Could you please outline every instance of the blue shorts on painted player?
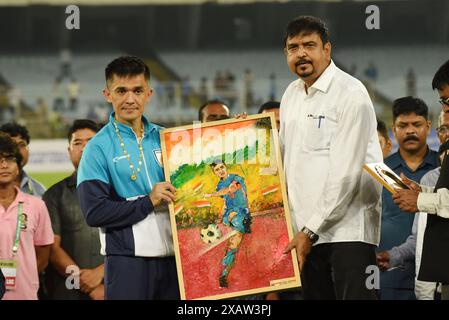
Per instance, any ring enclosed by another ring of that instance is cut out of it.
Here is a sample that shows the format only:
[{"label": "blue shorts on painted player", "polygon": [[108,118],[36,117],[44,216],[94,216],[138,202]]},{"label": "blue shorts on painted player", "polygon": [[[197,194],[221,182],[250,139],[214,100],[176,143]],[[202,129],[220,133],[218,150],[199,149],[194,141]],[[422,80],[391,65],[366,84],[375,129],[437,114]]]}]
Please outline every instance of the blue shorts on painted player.
[{"label": "blue shorts on painted player", "polygon": [[[251,217],[249,211],[249,209],[245,207],[246,208],[232,208],[224,213],[222,221],[225,225],[229,226],[238,231],[242,233],[251,233]],[[232,217],[232,221],[228,221],[230,217]]]}]

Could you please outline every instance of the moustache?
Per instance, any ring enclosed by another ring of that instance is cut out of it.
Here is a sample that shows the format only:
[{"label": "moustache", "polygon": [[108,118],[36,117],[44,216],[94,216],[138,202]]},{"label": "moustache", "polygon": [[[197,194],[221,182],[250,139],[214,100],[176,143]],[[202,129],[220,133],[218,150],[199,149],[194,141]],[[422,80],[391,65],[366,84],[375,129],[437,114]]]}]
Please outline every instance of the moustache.
[{"label": "moustache", "polygon": [[298,60],[295,64],[295,67],[297,67],[302,64],[306,64],[305,63],[311,64],[311,61],[305,60],[306,59],[302,59]]},{"label": "moustache", "polygon": [[412,141],[416,141],[419,142],[419,138],[417,136],[411,135],[413,136],[409,136],[404,139],[404,142]]}]

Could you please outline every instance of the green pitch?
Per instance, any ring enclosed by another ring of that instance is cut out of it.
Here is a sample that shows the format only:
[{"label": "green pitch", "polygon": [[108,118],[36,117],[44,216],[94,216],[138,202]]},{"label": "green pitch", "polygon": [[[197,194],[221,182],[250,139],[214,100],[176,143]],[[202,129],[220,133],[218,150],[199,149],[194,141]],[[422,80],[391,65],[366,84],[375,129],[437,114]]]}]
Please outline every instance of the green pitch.
[{"label": "green pitch", "polygon": [[53,185],[71,174],[73,172],[27,172],[30,176],[38,181],[44,185],[47,189]]}]

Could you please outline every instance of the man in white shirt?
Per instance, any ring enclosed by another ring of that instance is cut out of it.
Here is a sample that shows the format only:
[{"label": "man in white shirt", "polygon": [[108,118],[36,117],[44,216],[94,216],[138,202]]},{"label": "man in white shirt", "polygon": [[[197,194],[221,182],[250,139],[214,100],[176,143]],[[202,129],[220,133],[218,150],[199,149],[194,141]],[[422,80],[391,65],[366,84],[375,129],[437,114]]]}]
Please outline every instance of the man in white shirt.
[{"label": "man in white shirt", "polygon": [[[406,180],[411,190],[398,191],[393,197],[396,204],[404,211],[413,213],[419,211],[428,213],[426,230],[425,230],[421,265],[418,277],[419,280],[441,282],[442,284],[442,299],[449,300],[449,254],[449,212],[449,158],[446,154],[441,166],[441,172],[435,188],[418,185],[410,181]],[[440,99],[442,105],[442,109],[445,113],[449,113],[449,59],[439,68],[434,77],[432,83],[432,88],[437,89]],[[449,143],[447,140],[445,144]]]},{"label": "man in white shirt", "polygon": [[[420,267],[424,233],[427,222],[427,213],[423,212],[417,212],[413,222],[412,233],[405,242],[400,245],[394,247],[383,253],[378,253],[378,262],[381,269],[388,269],[398,267],[402,271],[407,261],[415,259],[415,269],[416,271],[414,292],[417,300],[431,300],[435,299],[435,291],[438,285],[434,282],[422,281],[416,279]],[[438,121],[437,134],[442,145],[449,137],[449,114],[445,113],[441,111]],[[440,166],[426,173],[420,180],[420,184],[435,187],[440,174]],[[444,144],[439,151],[440,155],[447,152]],[[379,259],[382,254],[385,258]],[[440,163],[442,158],[440,156]]]},{"label": "man in white shirt", "polygon": [[305,299],[377,299],[376,292],[367,279],[370,274],[368,266],[376,266],[375,247],[379,242],[380,222],[379,204],[381,185],[363,171],[363,163],[382,162],[382,154],[376,129],[377,125],[374,109],[366,89],[361,82],[338,68],[331,59],[331,46],[328,32],[323,22],[318,18],[301,16],[289,23],[286,30],[284,50],[289,68],[300,78],[289,85],[281,99],[281,125],[280,136],[284,160],[290,207],[298,232],[286,248],[286,252],[295,248],[298,256]]}]

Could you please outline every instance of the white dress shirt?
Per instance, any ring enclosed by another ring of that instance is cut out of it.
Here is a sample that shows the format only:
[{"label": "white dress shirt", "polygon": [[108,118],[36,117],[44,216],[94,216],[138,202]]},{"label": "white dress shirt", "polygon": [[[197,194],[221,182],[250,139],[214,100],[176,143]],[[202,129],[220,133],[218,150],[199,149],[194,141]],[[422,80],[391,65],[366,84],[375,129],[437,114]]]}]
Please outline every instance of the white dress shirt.
[{"label": "white dress shirt", "polygon": [[[411,234],[404,243],[399,246],[395,247],[388,251],[390,258],[390,265],[393,267],[402,265],[405,261],[415,257],[416,268],[415,283],[415,295],[418,300],[433,300],[437,286],[436,282],[430,282],[418,280],[417,276],[419,273],[425,231],[427,223],[427,213],[423,212],[416,212]],[[426,173],[421,179],[420,184],[427,186],[435,186],[440,174],[440,168],[436,168]],[[423,187],[427,189],[430,187]]]},{"label": "white dress shirt", "polygon": [[[425,231],[427,223],[427,213],[421,211],[424,209],[433,210],[435,214],[439,210],[440,212],[444,211],[441,198],[437,193],[433,193],[434,187],[436,184],[440,174],[441,168],[439,167],[430,171],[423,176],[420,182],[421,183],[421,187],[427,196],[422,197],[420,192],[418,199],[418,208],[421,212],[415,215],[415,222],[417,218],[418,220],[416,250],[416,255],[415,259],[416,265],[415,290],[415,294],[418,300],[433,300],[436,288],[437,288],[437,283],[418,280],[417,277],[419,273]],[[446,199],[446,204],[447,202],[448,190],[444,188],[438,190]]]},{"label": "white dress shirt", "polygon": [[291,83],[286,90],[281,101],[281,120],[280,137],[291,212],[298,230],[305,226],[319,235],[319,243],[358,241],[378,245],[380,237],[380,204],[381,185],[363,170],[363,163],[382,162],[382,154],[378,138],[375,112],[367,91],[361,82],[338,68],[332,62],[306,93],[304,80],[299,79]]},{"label": "white dress shirt", "polygon": [[446,188],[442,188],[438,189],[436,193],[433,193],[434,187],[425,186],[421,186],[422,191],[418,196],[417,202],[417,206],[420,212],[425,212],[429,214],[435,214],[443,218],[449,218],[449,190]]}]

